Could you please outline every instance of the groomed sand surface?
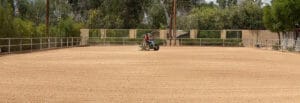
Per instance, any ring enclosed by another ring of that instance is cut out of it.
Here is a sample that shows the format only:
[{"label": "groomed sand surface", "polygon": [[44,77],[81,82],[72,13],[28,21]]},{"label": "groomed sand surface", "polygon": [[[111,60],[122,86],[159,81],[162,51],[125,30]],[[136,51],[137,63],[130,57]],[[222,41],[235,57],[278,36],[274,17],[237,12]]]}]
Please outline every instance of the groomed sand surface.
[{"label": "groomed sand surface", "polygon": [[54,50],[22,54],[16,54],[0,57],[0,103],[78,103],[300,103],[300,54],[285,53],[247,48],[231,48],[209,47],[162,47],[160,51],[139,51],[138,46],[123,46],[101,47],[84,47]]}]

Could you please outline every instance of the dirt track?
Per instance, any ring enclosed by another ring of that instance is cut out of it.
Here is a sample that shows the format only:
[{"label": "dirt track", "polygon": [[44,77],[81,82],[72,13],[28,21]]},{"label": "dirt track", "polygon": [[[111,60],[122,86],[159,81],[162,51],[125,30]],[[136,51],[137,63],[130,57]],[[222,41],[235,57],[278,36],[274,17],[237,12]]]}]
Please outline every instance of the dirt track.
[{"label": "dirt track", "polygon": [[168,48],[163,48],[158,52],[145,52],[139,51],[135,45],[130,47],[87,47],[56,50],[24,54],[19,54],[0,57],[0,103],[6,102],[11,103],[37,102],[84,103],[300,103],[300,55],[296,54],[259,50],[247,48],[182,47]]}]

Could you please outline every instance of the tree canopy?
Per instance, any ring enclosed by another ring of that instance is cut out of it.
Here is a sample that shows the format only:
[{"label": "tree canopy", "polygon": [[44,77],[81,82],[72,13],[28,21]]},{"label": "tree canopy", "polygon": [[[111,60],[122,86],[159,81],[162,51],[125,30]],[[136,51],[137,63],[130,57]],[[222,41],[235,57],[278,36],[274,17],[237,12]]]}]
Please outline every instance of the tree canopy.
[{"label": "tree canopy", "polygon": [[[97,29],[101,28],[112,29],[128,29],[132,28],[143,29],[164,29],[168,27],[172,10],[172,0],[100,0],[50,0],[50,36],[76,36],[74,35],[69,35],[69,32],[78,33],[80,28],[86,28]],[[242,2],[238,0],[217,0],[217,4],[205,2],[205,0],[177,0],[177,29],[198,29],[205,30],[228,29],[269,29],[275,32],[285,32],[295,29],[295,25],[299,25],[299,16],[300,6],[299,0],[273,0],[272,5],[263,6],[261,0],[242,0]],[[45,27],[45,0],[1,0],[0,9],[0,33],[1,37],[28,36],[46,36],[44,31]]]}]

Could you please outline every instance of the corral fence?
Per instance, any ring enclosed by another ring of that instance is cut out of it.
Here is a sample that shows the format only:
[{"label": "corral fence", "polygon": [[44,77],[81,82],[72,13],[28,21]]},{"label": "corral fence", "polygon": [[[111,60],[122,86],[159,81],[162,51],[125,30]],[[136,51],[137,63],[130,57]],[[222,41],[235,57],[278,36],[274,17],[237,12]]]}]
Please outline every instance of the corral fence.
[{"label": "corral fence", "polygon": [[[210,38],[200,38],[194,39],[182,38],[178,38],[180,39],[176,39],[177,45],[178,46],[210,46],[229,47],[241,47],[243,46],[242,41],[241,39],[228,39]],[[126,37],[118,38],[112,37],[106,38],[94,37],[90,37],[88,40],[88,45],[98,45],[103,46],[122,45],[138,45],[142,43],[143,42],[143,38],[130,38]],[[169,40],[163,39],[154,39],[155,43],[161,45],[165,46],[168,45]]]},{"label": "corral fence", "polygon": [[18,53],[23,52],[29,52],[41,50],[47,50],[51,49],[64,48],[80,46],[81,40],[81,38],[79,37],[52,37],[46,38],[48,37],[44,37],[42,38],[0,38],[0,54]]},{"label": "corral fence", "polygon": [[210,46],[227,47],[243,47],[242,39],[228,39],[212,38],[200,38],[192,39],[184,38],[180,38],[182,39],[177,39],[178,45],[181,46]]},{"label": "corral fence", "polygon": [[[44,37],[42,38],[0,38],[0,54],[21,53],[26,52],[30,52],[42,50],[65,48],[81,46],[120,46],[139,45],[143,42],[143,38],[139,37],[140,38],[118,37],[89,37],[86,42],[88,43],[83,43],[83,42],[85,38],[79,37]],[[183,38],[179,38],[175,40],[178,42],[178,46],[205,46],[234,47],[239,47],[243,46],[242,44],[242,40],[240,39],[230,39],[208,38],[199,38],[195,39]],[[169,40],[156,38],[155,41],[158,44],[162,46],[168,45]]]},{"label": "corral fence", "polygon": [[[95,45],[106,46],[121,45],[125,46],[132,45],[139,45],[143,42],[143,38],[136,38],[120,37],[109,37],[105,38],[95,37],[90,37],[87,44],[90,45]],[[166,40],[162,39],[155,39],[155,42],[160,45],[166,45]]]},{"label": "corral fence", "polygon": [[[294,51],[300,51],[300,40],[289,39],[289,40],[284,39],[283,41],[282,39],[279,45],[279,40],[273,39],[264,40],[260,40],[232,38],[223,39],[219,38],[197,38],[193,39],[187,38],[178,38],[174,41],[176,41],[176,46],[203,46],[208,47],[206,46],[219,47],[249,47],[263,49],[268,50],[289,51],[293,52]],[[138,38],[118,37],[109,37],[105,38],[95,37],[90,37],[87,44],[93,46],[113,46],[117,45],[118,46],[139,45],[143,42],[143,38]],[[170,40],[166,39],[155,39],[156,43],[162,46],[166,46],[170,44]]]},{"label": "corral fence", "polygon": [[[52,37],[48,38],[44,37],[45,38],[0,38],[0,54],[21,53],[25,52],[29,52],[43,50],[65,48],[83,46],[120,46],[139,45],[143,42],[143,38],[116,37],[89,37],[86,44],[82,43],[84,38],[80,37]],[[229,38],[225,39],[215,38],[197,38],[193,39],[187,38],[178,38],[176,40],[177,46],[204,46],[227,47],[251,47],[265,49],[269,50],[292,51],[300,51],[300,40],[281,40],[280,45],[278,40],[274,39],[266,40],[255,40],[249,39]],[[160,39],[156,38],[155,42],[160,45],[168,45],[169,40],[165,39]]]},{"label": "corral fence", "polygon": [[4,54],[24,52],[29,52],[41,50],[45,50],[52,49],[73,47],[80,46],[104,46],[125,45],[123,46],[132,45],[140,45],[143,41],[143,36],[148,33],[151,33],[156,43],[160,45],[186,46],[205,46],[228,47],[253,47],[257,48],[275,50],[296,51],[300,51],[300,37],[298,40],[286,38],[282,38],[280,42],[276,39],[278,35],[269,31],[265,30],[178,30],[177,35],[175,40],[169,40],[167,36],[168,34],[168,30],[150,29],[81,29],[81,37],[52,37],[30,38],[0,38],[0,54]]},{"label": "corral fence", "polygon": [[286,51],[295,52],[293,51],[299,52],[300,50],[300,39],[297,40],[293,39],[281,39],[283,40],[273,39],[258,40],[248,39],[243,39],[242,41],[244,46],[246,47],[250,47],[262,49],[271,50]]}]

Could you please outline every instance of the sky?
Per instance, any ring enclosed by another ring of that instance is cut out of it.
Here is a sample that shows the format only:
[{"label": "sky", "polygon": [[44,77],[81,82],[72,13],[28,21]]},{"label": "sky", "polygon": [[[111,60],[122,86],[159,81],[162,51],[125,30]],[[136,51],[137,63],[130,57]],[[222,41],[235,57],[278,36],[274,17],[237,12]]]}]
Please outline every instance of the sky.
[{"label": "sky", "polygon": [[[265,3],[270,3],[271,0],[261,0]],[[210,1],[216,2],[216,0],[206,0],[208,2],[212,2]]]}]

